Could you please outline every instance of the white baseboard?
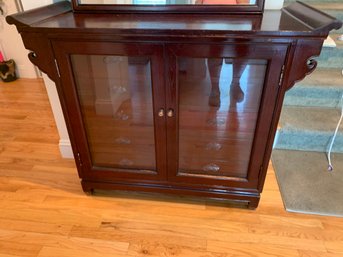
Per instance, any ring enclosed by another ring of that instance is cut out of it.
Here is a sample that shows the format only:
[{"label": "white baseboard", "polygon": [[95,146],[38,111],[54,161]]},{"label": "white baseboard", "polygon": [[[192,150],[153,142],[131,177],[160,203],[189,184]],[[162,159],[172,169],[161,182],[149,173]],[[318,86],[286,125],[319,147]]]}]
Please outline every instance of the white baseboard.
[{"label": "white baseboard", "polygon": [[73,159],[74,158],[70,141],[65,139],[61,139],[60,138],[59,143],[60,152],[63,158],[69,158]]},{"label": "white baseboard", "polygon": [[38,77],[34,67],[33,66],[19,65],[16,62],[16,67],[17,77],[22,78],[36,78]]}]

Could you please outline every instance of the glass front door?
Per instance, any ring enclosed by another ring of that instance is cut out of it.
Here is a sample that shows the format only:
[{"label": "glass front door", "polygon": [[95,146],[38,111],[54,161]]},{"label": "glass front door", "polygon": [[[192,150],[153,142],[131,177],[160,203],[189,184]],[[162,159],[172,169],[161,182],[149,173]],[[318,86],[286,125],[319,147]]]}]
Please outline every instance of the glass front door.
[{"label": "glass front door", "polygon": [[86,132],[89,149],[93,165],[99,167],[107,167],[133,169],[139,169],[156,171],[153,107],[151,69],[151,61],[144,57],[134,57],[107,55],[71,55],[71,61],[83,120]]},{"label": "glass front door", "polygon": [[78,149],[83,163],[88,167],[84,169],[88,176],[99,176],[137,177],[141,176],[150,179],[161,178],[165,177],[165,117],[158,114],[160,110],[164,110],[164,87],[160,65],[162,52],[159,46],[149,45],[140,45],[101,43],[66,43],[54,44],[58,54],[59,66],[68,70],[61,72],[63,81],[63,92],[66,96],[68,107],[69,116],[78,118],[71,118],[73,136],[77,138]]},{"label": "glass front door", "polygon": [[[179,114],[179,173],[185,173],[189,174],[246,178],[255,131],[258,114],[268,61],[256,59],[202,58],[178,58]],[[183,63],[187,63],[188,70],[183,70]]]},{"label": "glass front door", "polygon": [[174,164],[169,162],[172,166],[169,174],[171,179],[187,181],[191,183],[208,184],[218,183],[219,180],[235,181],[239,184],[258,182],[257,176],[261,167],[269,133],[259,121],[263,120],[267,125],[271,122],[272,112],[268,111],[267,104],[274,104],[277,94],[279,77],[284,58],[283,54],[273,57],[273,52],[278,50],[263,47],[254,54],[249,50],[249,46],[241,47],[238,52],[237,46],[200,46],[178,45],[170,49],[171,57],[169,63],[175,75],[175,80],[170,79],[170,85],[176,93],[174,99],[169,99],[168,106],[172,104],[175,115],[174,119],[169,119],[169,127],[176,128],[175,138],[169,137],[168,146],[168,156],[175,156]]}]

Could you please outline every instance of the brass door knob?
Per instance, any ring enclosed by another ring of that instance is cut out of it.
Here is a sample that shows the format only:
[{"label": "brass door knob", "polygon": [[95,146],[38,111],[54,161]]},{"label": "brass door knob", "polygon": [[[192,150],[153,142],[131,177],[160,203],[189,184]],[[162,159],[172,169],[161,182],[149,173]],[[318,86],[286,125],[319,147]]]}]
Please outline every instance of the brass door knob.
[{"label": "brass door knob", "polygon": [[164,110],[162,107],[158,112],[158,116],[160,117],[164,117]]},{"label": "brass door knob", "polygon": [[173,109],[169,109],[167,113],[168,118],[169,117],[173,117],[174,115],[174,110]]}]

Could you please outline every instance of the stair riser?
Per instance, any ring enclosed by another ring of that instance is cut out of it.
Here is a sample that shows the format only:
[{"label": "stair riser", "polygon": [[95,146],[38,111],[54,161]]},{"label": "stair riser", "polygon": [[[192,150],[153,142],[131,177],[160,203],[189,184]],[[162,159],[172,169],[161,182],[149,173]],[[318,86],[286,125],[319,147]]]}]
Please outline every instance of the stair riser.
[{"label": "stair riser", "polygon": [[[332,133],[318,134],[309,132],[307,133],[302,131],[296,132],[290,132],[278,131],[276,136],[274,145],[274,149],[284,149],[293,150],[308,151],[323,152],[327,152],[333,135],[334,130]],[[332,152],[337,153],[343,153],[343,134],[339,133],[336,138],[332,151]]]},{"label": "stair riser", "polygon": [[338,107],[340,103],[343,92],[343,78],[342,81],[342,88],[333,88],[325,87],[325,85],[319,87],[297,86],[288,92],[287,93],[284,101],[284,105],[287,106],[311,107],[334,108]]},{"label": "stair riser", "polygon": [[285,106],[282,111],[281,118],[279,124],[281,128],[280,131],[286,133],[291,133],[298,132],[302,133],[307,131],[311,133],[320,134],[330,134],[336,129],[337,123],[341,115],[341,111],[337,108],[321,108],[297,107],[289,107]]},{"label": "stair riser", "polygon": [[318,68],[343,68],[343,47],[339,47],[335,48],[326,47],[324,48],[323,48],[321,53],[319,57],[315,58],[318,62]]}]

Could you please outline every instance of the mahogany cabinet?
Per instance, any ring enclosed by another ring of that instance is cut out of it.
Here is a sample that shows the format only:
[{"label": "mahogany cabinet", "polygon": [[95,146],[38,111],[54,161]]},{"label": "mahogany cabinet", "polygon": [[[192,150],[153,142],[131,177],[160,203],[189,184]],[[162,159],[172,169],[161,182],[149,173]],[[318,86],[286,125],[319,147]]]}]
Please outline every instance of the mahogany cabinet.
[{"label": "mahogany cabinet", "polygon": [[95,189],[111,189],[145,191],[191,195],[230,200],[246,203],[250,209],[257,207],[262,190],[277,125],[285,92],[315,68],[317,62],[311,57],[319,55],[323,42],[330,30],[341,26],[341,22],[301,3],[296,3],[280,11],[241,15],[227,14],[163,14],[155,13],[129,14],[73,12],[69,2],[62,2],[53,5],[7,17],[8,22],[17,26],[26,47],[32,51],[29,55],[30,60],[46,73],[55,81],[65,117],[79,174],[84,191],[90,192]]}]

